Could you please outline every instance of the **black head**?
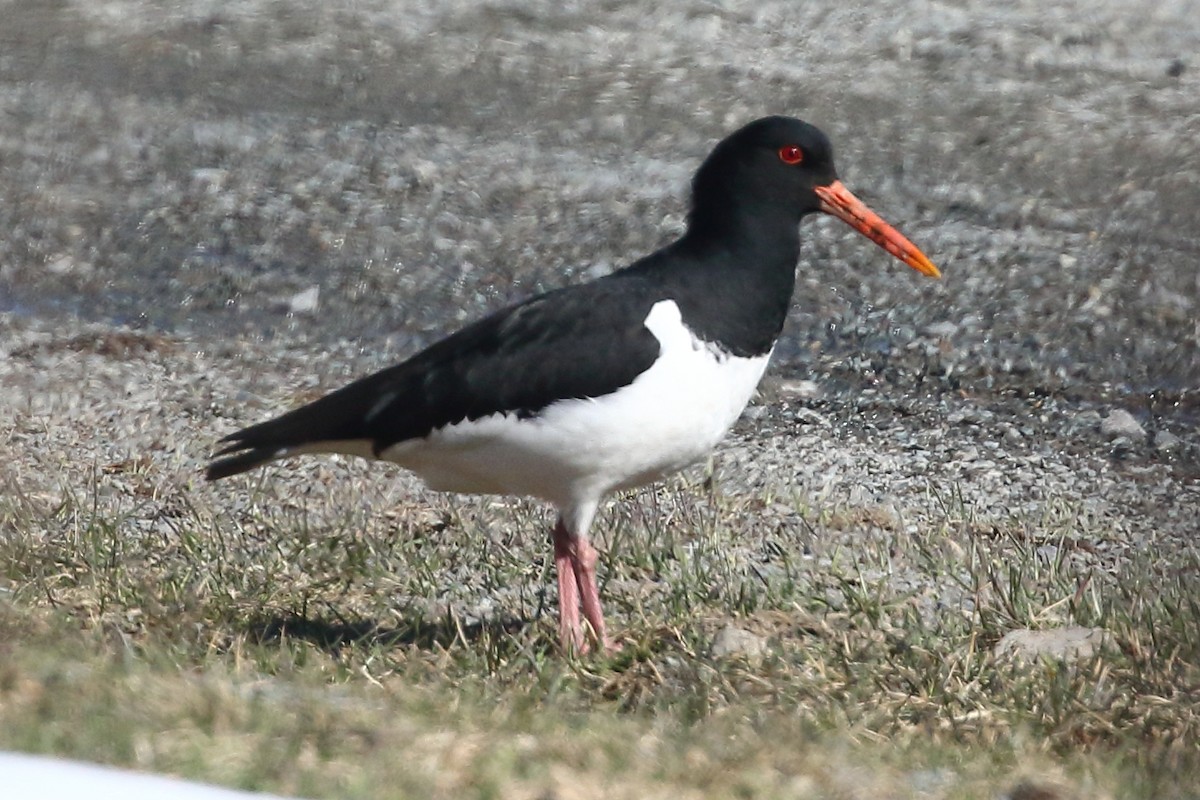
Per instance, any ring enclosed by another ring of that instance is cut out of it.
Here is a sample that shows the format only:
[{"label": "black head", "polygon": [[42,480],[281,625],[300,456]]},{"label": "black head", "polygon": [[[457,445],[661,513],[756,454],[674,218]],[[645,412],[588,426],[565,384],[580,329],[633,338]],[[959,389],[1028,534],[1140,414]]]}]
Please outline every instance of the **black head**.
[{"label": "black head", "polygon": [[831,144],[826,136],[816,127],[797,119],[779,116],[771,116],[754,121],[727,137],[718,144],[697,172],[693,181],[693,217],[706,217],[711,213],[726,218],[731,214],[750,213],[758,217],[778,217],[794,226],[806,214],[820,210],[820,200],[815,191],[817,186],[828,186],[837,180]]},{"label": "black head", "polygon": [[689,223],[689,236],[699,239],[724,238],[786,245],[780,251],[798,249],[797,225],[803,216],[818,211],[835,216],[911,267],[926,275],[937,277],[941,274],[922,252],[858,199],[838,180],[829,139],[816,127],[795,118],[772,116],[753,121],[721,141],[701,166],[693,180],[693,200]]}]

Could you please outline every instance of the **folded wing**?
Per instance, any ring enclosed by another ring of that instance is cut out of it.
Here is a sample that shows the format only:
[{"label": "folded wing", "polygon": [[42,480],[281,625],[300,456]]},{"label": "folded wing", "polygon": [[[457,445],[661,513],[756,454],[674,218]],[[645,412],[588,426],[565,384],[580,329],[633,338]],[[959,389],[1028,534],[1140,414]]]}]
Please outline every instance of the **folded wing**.
[{"label": "folded wing", "polygon": [[625,386],[650,367],[659,353],[659,342],[643,323],[653,304],[651,292],[635,276],[620,276],[551,292],[493,314],[440,341],[402,363],[363,378],[295,410],[227,436],[205,474],[210,481],[237,474],[273,460],[306,452],[343,452],[373,457],[394,443],[425,436],[446,425],[502,413],[531,418],[559,399],[599,397]]}]

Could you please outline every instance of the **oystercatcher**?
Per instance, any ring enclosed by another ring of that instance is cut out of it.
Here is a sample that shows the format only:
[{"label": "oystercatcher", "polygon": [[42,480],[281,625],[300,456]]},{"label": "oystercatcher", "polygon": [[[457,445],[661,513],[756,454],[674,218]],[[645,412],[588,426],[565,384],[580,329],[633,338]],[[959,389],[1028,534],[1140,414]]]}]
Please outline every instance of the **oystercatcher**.
[{"label": "oystercatcher", "polygon": [[418,474],[432,489],[465,493],[528,495],[553,503],[559,514],[552,533],[559,594],[559,633],[564,649],[584,653],[590,642],[579,613],[602,648],[613,649],[603,618],[596,577],[597,554],[587,535],[600,501],[612,492],[652,482],[707,455],[730,429],[754,393],[787,316],[799,253],[798,222],[818,211],[837,217],[922,274],[939,278],[940,272],[923,253],[852,194],[837,177],[830,142],[818,128],[794,118],[772,116],[752,122],[720,142],[695,173],[686,232],[674,243],[600,279],[542,294],[481,319],[398,364],[358,380],[303,407],[224,437],[205,476],[212,481],[299,454],[340,453],[393,462]]}]

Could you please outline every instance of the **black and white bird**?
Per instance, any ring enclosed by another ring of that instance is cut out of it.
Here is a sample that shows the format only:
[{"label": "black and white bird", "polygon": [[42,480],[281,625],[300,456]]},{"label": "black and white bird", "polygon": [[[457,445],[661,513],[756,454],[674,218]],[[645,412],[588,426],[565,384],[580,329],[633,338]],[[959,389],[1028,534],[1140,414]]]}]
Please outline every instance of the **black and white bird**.
[{"label": "black and white bird", "polygon": [[552,532],[559,596],[559,634],[565,649],[583,653],[592,639],[611,650],[596,579],[597,554],[588,532],[601,501],[613,492],[649,483],[701,459],[716,446],[744,410],[763,374],[790,307],[800,246],[798,224],[805,215],[821,211],[839,218],[918,271],[936,278],[940,272],[920,250],[855,197],[837,178],[830,141],[819,129],[798,119],[776,116],[753,121],[719,143],[694,175],[686,233],[666,247],[600,279],[542,294],[479,320],[392,367],[364,377],[305,406],[226,436],[206,474],[211,481],[300,454],[340,453],[393,462],[419,475],[432,489],[452,492],[535,496],[555,505],[559,515]]}]

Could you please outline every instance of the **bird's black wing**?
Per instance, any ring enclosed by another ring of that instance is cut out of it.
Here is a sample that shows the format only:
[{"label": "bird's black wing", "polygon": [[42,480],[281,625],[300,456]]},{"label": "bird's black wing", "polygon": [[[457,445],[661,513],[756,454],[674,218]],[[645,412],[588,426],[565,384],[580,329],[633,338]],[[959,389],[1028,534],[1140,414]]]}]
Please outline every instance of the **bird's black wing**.
[{"label": "bird's black wing", "polygon": [[299,449],[316,449],[322,442],[367,442],[375,454],[398,442],[423,436],[445,425],[501,413],[532,417],[559,399],[600,397],[627,385],[651,366],[660,351],[659,341],[643,324],[656,299],[649,283],[632,273],[618,273],[608,278],[547,293],[498,312],[456,332],[400,364],[367,376],[300,408],[224,437],[224,446],[205,472],[210,481],[239,473]]}]

